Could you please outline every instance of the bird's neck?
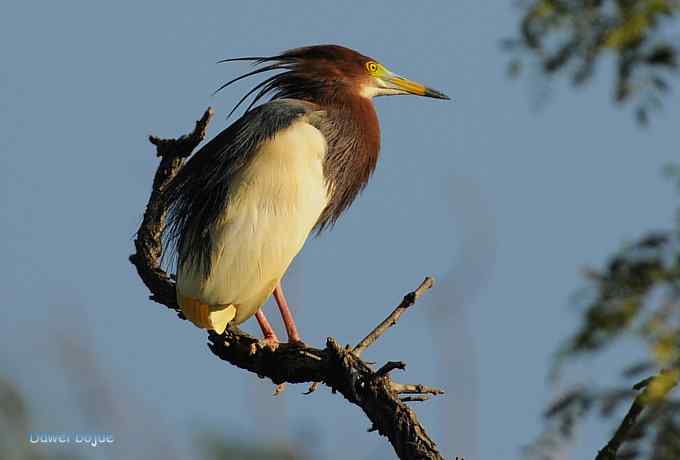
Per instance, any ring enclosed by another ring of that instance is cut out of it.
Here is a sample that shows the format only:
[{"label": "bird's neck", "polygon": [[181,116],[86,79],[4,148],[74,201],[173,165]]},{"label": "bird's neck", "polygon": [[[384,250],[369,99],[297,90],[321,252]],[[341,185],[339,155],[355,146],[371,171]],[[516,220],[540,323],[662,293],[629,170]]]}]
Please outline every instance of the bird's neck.
[{"label": "bird's neck", "polygon": [[327,140],[328,146],[324,164],[324,173],[329,186],[330,196],[329,204],[319,220],[318,228],[323,229],[326,225],[334,223],[351,204],[365,186],[376,166],[380,147],[380,128],[376,112],[371,99],[352,94],[340,94],[335,99],[319,104],[326,114],[325,121],[320,128]]}]

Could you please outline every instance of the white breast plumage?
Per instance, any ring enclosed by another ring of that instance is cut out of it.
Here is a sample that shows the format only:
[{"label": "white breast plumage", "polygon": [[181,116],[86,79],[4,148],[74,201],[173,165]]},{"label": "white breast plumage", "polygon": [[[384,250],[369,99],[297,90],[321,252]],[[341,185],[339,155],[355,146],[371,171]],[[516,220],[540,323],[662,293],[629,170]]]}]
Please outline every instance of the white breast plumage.
[{"label": "white breast plumage", "polygon": [[[327,146],[324,136],[317,128],[300,119],[261,145],[248,166],[236,176],[231,184],[228,205],[220,221],[210,230],[213,242],[212,269],[207,279],[189,264],[179,266],[177,277],[178,298],[186,316],[200,327],[208,327],[222,333],[228,322],[241,323],[253,315],[268,298],[301,248],[328,203],[328,191],[323,172],[323,161]],[[199,304],[208,305],[208,318],[199,319],[194,307]]]}]

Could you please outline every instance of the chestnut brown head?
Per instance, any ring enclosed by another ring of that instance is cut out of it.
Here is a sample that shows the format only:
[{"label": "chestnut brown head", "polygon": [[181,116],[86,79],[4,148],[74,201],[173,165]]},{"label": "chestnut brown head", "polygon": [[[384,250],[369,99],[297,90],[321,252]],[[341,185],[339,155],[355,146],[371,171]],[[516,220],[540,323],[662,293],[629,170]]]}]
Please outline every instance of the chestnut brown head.
[{"label": "chestnut brown head", "polygon": [[276,56],[264,57],[247,57],[223,60],[218,62],[251,61],[259,68],[231,80],[220,87],[216,92],[246,77],[269,71],[282,71],[258,84],[241,99],[234,110],[252,94],[257,93],[249,107],[268,94],[273,93],[274,98],[290,98],[320,102],[348,95],[358,95],[368,98],[377,96],[410,94],[441,99],[450,99],[445,94],[394,73],[376,60],[345,47],[337,45],[318,45],[288,50]]}]

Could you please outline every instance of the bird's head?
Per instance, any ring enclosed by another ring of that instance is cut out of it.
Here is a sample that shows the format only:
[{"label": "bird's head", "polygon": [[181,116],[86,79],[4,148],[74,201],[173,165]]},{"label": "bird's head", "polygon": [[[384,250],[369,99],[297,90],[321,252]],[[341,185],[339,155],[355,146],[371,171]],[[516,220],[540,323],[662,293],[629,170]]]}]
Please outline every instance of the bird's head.
[{"label": "bird's head", "polygon": [[268,78],[256,86],[243,97],[237,107],[253,93],[257,93],[249,108],[268,93],[273,93],[275,99],[280,97],[317,101],[349,94],[358,95],[368,98],[385,95],[401,95],[408,94],[443,99],[450,99],[445,94],[392,72],[385,66],[374,59],[361,54],[351,49],[337,45],[318,45],[289,50],[275,56],[263,57],[247,57],[223,60],[218,62],[243,61],[252,61],[259,68],[231,80],[220,87],[218,91],[246,77],[269,71],[283,71]]}]

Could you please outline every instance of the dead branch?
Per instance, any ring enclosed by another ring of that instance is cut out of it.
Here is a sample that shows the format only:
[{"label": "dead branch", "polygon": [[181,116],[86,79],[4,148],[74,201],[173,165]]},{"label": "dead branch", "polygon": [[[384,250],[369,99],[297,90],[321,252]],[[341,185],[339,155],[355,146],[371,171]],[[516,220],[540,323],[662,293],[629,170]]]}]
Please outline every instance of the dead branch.
[{"label": "dead branch", "polygon": [[[388,373],[395,369],[403,369],[405,365],[399,362],[389,362],[378,371],[374,371],[369,364],[360,358],[360,354],[380,337],[426,291],[433,286],[433,278],[427,278],[416,290],[406,295],[400,305],[355,348],[341,346],[332,338],[328,338],[324,348],[319,349],[306,346],[282,344],[274,351],[264,345],[257,339],[231,326],[222,334],[208,332],[209,349],[218,357],[240,368],[270,379],[280,391],[284,383],[314,383],[310,390],[316,389],[314,382],[324,382],[334,393],[339,392],[345,399],[361,408],[371,422],[371,431],[377,431],[388,438],[398,457],[403,460],[444,460],[418,420],[414,411],[406,405],[405,401],[423,401],[431,395],[443,394],[441,390],[419,385],[401,385],[392,381]],[[174,282],[161,267],[162,245],[162,231],[166,210],[160,198],[162,190],[181,168],[185,160],[203,139],[213,112],[209,108],[197,123],[192,133],[177,139],[150,138],[161,160],[154,178],[152,191],[135,242],[136,253],[129,257],[140,277],[151,293],[151,299],[178,312]],[[410,394],[402,398],[401,394]]]},{"label": "dead branch", "polygon": [[355,346],[353,351],[356,356],[360,356],[362,352],[384,334],[390,327],[394,326],[405,311],[411,306],[428,290],[434,285],[434,281],[432,277],[427,277],[416,290],[407,294],[391,314],[363,339],[360,343]]},{"label": "dead branch", "polygon": [[425,394],[440,395],[445,393],[440,389],[436,388],[418,384],[401,384],[393,382],[391,386],[393,391],[399,394]]}]

